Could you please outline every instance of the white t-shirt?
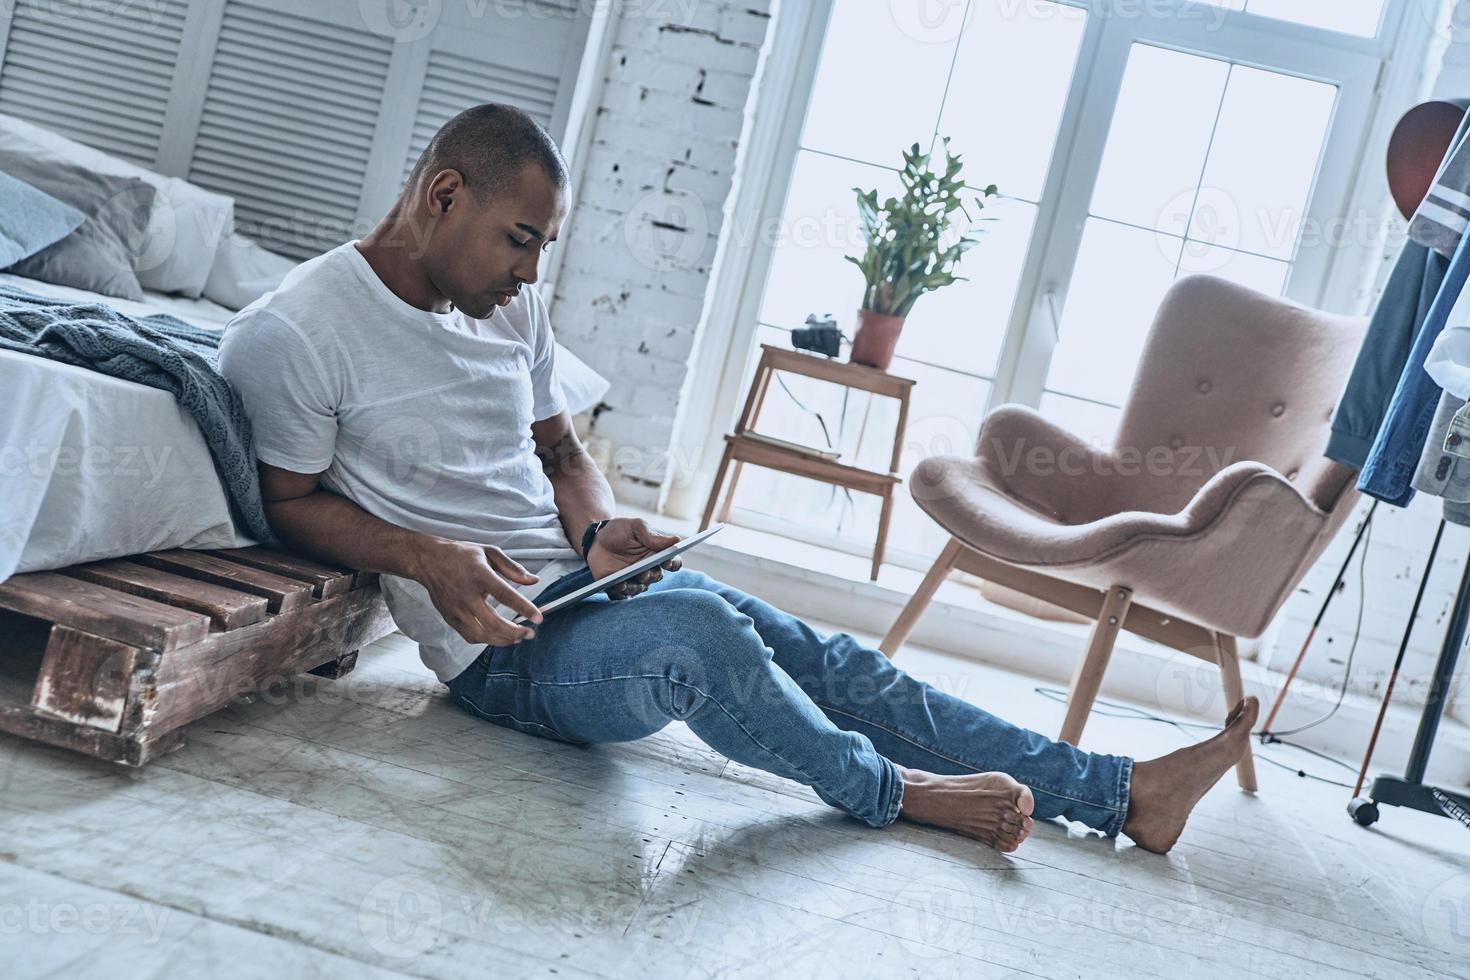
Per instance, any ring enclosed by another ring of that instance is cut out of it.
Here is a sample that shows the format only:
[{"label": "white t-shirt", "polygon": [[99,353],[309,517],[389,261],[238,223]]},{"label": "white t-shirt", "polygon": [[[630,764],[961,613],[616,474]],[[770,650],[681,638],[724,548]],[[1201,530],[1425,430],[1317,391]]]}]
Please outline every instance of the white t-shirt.
[{"label": "white t-shirt", "polygon": [[[535,585],[512,585],[530,598],[582,564],[563,530],[550,483],[535,453],[531,423],[560,413],[566,404],[556,373],[554,339],[544,305],[535,290],[526,286],[512,302],[479,321],[456,312],[440,314],[417,309],[400,299],[380,279],[352,241],[296,267],[276,290],[241,310],[227,325],[220,352],[220,370],[239,392],[252,422],[256,452],[263,463],[296,472],[323,473],[321,484],[391,524],[458,540],[498,546],[540,578]],[[434,608],[426,590],[417,581],[384,574],[380,582],[396,625],[419,644],[423,661],[446,683],[470,664],[485,647],[465,642]],[[494,607],[503,617],[514,618],[503,602]]]}]

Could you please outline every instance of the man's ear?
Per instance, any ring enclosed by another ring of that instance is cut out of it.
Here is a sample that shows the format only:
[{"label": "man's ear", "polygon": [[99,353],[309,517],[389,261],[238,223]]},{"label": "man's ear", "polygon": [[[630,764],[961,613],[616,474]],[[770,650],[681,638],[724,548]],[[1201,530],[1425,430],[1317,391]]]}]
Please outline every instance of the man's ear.
[{"label": "man's ear", "polygon": [[444,170],[435,176],[430,186],[429,193],[432,211],[436,215],[448,213],[464,185],[460,174],[453,170]]},{"label": "man's ear", "polygon": [[448,213],[454,202],[456,188],[452,185],[442,185],[435,188],[433,196],[434,210],[436,214]]}]

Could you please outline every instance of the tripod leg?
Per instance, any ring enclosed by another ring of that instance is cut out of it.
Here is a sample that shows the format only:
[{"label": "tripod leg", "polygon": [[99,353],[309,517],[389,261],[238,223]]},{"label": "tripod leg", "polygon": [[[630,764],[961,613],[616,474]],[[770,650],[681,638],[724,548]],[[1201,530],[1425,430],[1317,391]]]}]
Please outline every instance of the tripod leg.
[{"label": "tripod leg", "polygon": [[1288,691],[1301,665],[1318,628],[1322,621],[1329,606],[1345,576],[1348,566],[1362,541],[1370,524],[1379,501],[1375,498],[1358,528],[1351,546],[1335,578],[1324,599],[1317,615],[1262,725],[1261,732],[1270,733],[1276,717],[1285,700]]},{"label": "tripod leg", "polygon": [[1354,787],[1353,797],[1357,798],[1361,792],[1397,677],[1403,661],[1412,630],[1445,528],[1445,521],[1441,518],[1408,619],[1388,682],[1385,687],[1379,710]]}]

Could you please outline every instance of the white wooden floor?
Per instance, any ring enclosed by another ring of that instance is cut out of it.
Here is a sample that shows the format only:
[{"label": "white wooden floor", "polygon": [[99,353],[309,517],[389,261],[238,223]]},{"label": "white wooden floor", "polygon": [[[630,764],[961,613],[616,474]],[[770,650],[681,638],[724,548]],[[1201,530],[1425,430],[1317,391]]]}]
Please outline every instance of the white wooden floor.
[{"label": "white wooden floor", "polygon": [[[1343,810],[1347,793],[1262,764],[1262,795],[1254,799],[1223,783],[1207,797],[1176,850],[1165,858],[1049,822],[1012,857],[914,825],[873,832],[823,806],[805,788],[724,762],[678,725],[642,743],[582,750],[497,729],[450,706],[405,639],[392,636],[365,653],[356,672],[340,682],[311,680],[195,725],[185,748],[136,774],[6,737],[0,741],[0,977],[108,978],[598,976],[1201,976],[1465,976],[1470,965],[1470,833],[1447,820],[1391,809],[1372,831],[1353,826]],[[910,670],[1041,731],[1056,730],[1061,710],[1018,676],[913,649],[903,655]],[[1094,717],[1086,745],[1148,757],[1184,742],[1165,725]],[[1340,779],[1328,764],[1276,748],[1272,755]]]}]

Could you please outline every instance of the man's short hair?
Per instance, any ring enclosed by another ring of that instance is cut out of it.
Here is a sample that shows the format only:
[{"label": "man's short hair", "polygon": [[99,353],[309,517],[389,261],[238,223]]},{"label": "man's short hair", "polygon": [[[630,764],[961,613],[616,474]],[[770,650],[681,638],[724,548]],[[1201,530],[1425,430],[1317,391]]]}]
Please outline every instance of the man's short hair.
[{"label": "man's short hair", "polygon": [[537,165],[563,189],[569,184],[567,165],[553,139],[537,121],[521,109],[506,104],[486,103],[464,110],[444,124],[430,141],[409,176],[407,186],[413,189],[426,175],[430,177],[446,169],[458,170],[467,185],[479,194],[495,194],[520,173],[527,164]]}]

